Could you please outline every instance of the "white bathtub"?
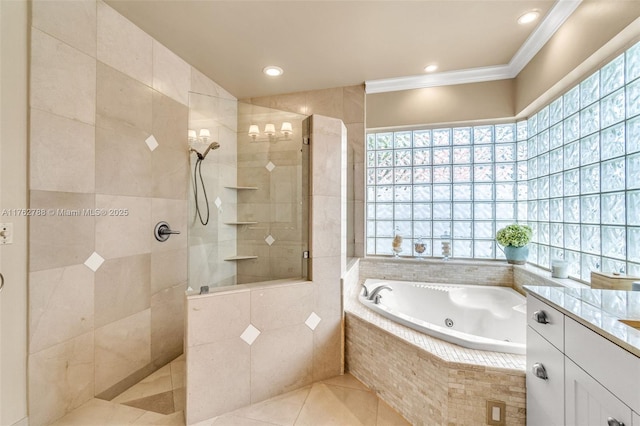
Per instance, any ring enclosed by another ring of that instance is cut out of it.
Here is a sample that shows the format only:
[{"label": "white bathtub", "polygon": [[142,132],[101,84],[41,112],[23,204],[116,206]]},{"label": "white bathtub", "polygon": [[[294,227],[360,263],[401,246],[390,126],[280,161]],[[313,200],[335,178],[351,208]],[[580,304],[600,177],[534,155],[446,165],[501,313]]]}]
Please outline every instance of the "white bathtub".
[{"label": "white bathtub", "polygon": [[526,328],[526,298],[510,288],[490,286],[427,283],[369,279],[363,283],[370,295],[378,287],[384,285],[389,286],[393,291],[385,289],[380,292],[381,297],[377,305],[363,296],[364,290],[359,295],[359,301],[372,310],[394,321],[427,334],[455,344],[473,349],[520,354],[525,354]]}]

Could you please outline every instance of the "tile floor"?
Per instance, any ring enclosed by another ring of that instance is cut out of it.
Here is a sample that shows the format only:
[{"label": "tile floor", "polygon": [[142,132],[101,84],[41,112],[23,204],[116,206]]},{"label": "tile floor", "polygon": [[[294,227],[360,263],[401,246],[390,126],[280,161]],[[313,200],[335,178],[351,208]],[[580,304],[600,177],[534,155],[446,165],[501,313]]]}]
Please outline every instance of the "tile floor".
[{"label": "tile floor", "polygon": [[[351,375],[345,374],[254,404],[197,424],[197,426],[271,426],[275,425],[300,426],[306,425],[319,426],[329,425],[350,426],[405,426],[410,424],[365,386]],[[56,422],[52,426],[108,426],[151,425],[184,426],[184,357],[181,356],[110,401],[92,399]]]}]

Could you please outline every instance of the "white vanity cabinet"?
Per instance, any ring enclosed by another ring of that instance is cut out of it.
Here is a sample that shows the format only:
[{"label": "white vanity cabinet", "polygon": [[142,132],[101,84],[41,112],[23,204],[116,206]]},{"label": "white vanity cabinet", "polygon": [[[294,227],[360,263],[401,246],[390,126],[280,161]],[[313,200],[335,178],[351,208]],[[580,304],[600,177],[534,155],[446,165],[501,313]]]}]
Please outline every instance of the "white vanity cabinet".
[{"label": "white vanity cabinet", "polygon": [[527,298],[528,325],[527,330],[527,425],[614,426],[640,426],[640,365],[640,358],[571,318],[549,304],[529,294]]},{"label": "white vanity cabinet", "polygon": [[578,426],[603,425],[619,426],[624,425],[632,425],[632,410],[622,402],[581,368],[569,359],[565,357],[565,387],[566,395],[565,408],[566,424]]},{"label": "white vanity cabinet", "polygon": [[[636,411],[640,410],[640,358],[620,347],[574,320],[567,317],[565,321],[565,356],[585,371],[612,394],[627,406]],[[623,423],[630,424],[631,416],[630,412],[625,415],[628,420]],[[615,413],[610,413],[611,417],[616,418]]]},{"label": "white vanity cabinet", "polygon": [[529,369],[526,376],[527,402],[527,426],[562,426],[564,422],[564,354],[555,347],[529,326],[527,330],[527,365]]}]

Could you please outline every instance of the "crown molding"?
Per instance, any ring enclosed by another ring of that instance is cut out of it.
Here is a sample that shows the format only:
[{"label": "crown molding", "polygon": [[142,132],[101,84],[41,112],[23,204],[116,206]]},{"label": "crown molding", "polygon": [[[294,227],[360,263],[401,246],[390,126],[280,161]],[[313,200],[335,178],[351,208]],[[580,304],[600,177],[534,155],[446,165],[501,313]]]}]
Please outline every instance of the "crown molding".
[{"label": "crown molding", "polygon": [[542,21],[531,34],[512,58],[508,64],[495,66],[465,69],[431,74],[365,81],[365,89],[367,94],[380,93],[461,84],[483,82],[515,78],[529,62],[548,41],[566,20],[576,9],[581,4],[582,0],[557,0],[554,5]]},{"label": "crown molding", "polygon": [[441,86],[470,83],[497,80],[510,78],[509,65],[500,65],[498,66],[466,69],[423,75],[366,81],[366,94],[388,92]]},{"label": "crown molding", "polygon": [[581,4],[582,0],[559,0],[554,5],[545,18],[535,29],[512,58],[508,65],[513,78],[518,75],[529,62],[542,48],[576,9]]}]

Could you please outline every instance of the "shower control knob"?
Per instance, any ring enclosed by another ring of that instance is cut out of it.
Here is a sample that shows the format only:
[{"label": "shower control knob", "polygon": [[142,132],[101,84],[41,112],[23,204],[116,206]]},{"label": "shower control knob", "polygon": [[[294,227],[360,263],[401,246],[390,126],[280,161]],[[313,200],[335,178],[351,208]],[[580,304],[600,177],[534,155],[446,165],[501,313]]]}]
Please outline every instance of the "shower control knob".
[{"label": "shower control knob", "polygon": [[532,367],[532,373],[537,377],[544,380],[548,380],[548,376],[545,367],[540,363],[534,363]]},{"label": "shower control knob", "polygon": [[535,321],[541,324],[547,324],[549,323],[546,312],[539,310],[540,311],[535,311],[532,316]]},{"label": "shower control knob", "polygon": [[607,421],[608,426],[624,426],[626,425],[622,422],[621,422],[614,418],[608,416]]},{"label": "shower control knob", "polygon": [[154,229],[154,235],[156,239],[161,242],[165,241],[173,234],[180,234],[180,231],[176,231],[172,230],[167,222],[162,221],[157,224]]}]

